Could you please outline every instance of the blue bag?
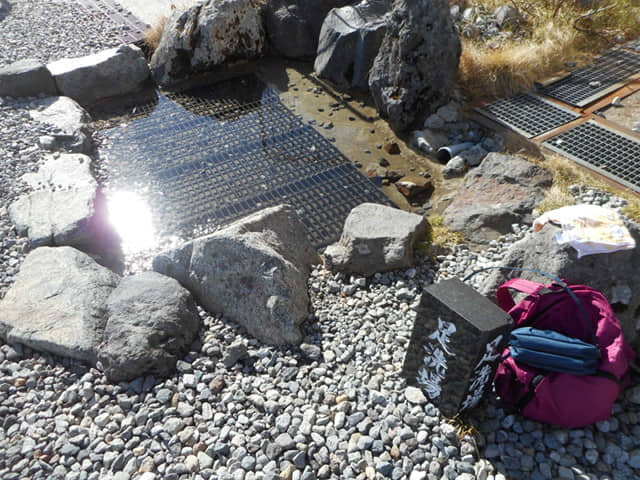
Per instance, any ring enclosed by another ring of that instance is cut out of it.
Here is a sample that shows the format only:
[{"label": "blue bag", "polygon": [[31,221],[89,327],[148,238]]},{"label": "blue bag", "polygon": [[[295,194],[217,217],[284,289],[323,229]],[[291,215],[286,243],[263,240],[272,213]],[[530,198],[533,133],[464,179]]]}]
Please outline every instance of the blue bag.
[{"label": "blue bag", "polygon": [[531,327],[523,327],[512,330],[510,340],[510,355],[517,361],[542,370],[580,375],[596,375],[599,368],[601,357],[600,349],[595,345],[583,341],[551,330],[542,330]]}]

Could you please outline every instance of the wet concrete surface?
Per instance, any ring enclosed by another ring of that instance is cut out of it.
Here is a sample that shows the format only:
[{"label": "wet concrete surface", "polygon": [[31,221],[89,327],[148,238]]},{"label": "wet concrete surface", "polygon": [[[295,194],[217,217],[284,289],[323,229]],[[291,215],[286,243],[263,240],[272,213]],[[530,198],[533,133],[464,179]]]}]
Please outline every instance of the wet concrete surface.
[{"label": "wet concrete surface", "polygon": [[[428,172],[435,188],[426,205],[429,214],[439,214],[446,208],[452,195],[460,185],[461,179],[444,180],[441,173],[443,166],[435,158],[424,154],[411,146],[409,135],[399,137],[378,114],[368,94],[364,92],[338,90],[328,83],[315,77],[311,63],[287,61],[280,59],[264,59],[254,64],[256,74],[265,81],[273,84],[279,89],[282,102],[313,126],[330,141],[364,173],[371,164],[379,165],[382,159],[386,160],[384,168],[414,176]],[[393,184],[382,185],[383,190],[399,208],[411,211],[421,211],[424,205],[410,205]],[[389,154],[384,147],[392,143],[397,143],[401,151],[397,154]]]}]

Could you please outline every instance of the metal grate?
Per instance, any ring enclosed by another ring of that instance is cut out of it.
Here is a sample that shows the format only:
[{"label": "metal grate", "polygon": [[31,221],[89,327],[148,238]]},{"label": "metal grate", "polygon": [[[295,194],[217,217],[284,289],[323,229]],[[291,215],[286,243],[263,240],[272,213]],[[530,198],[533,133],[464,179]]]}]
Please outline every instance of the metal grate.
[{"label": "metal grate", "polygon": [[605,127],[592,120],[577,126],[565,132],[546,141],[543,145],[574,160],[579,163],[639,192],[640,192],[640,140]]},{"label": "metal grate", "polygon": [[631,41],[624,45],[625,47],[631,50],[633,50],[637,52],[640,52],[640,38],[637,39],[632,41]]},{"label": "metal grate", "polygon": [[609,52],[598,59],[593,64],[575,71],[563,78],[541,89],[540,93],[578,107],[582,107],[610,93],[619,87],[621,83],[633,75],[640,73],[640,55],[623,49],[617,49]]},{"label": "metal grate", "polygon": [[481,113],[529,138],[535,137],[567,123],[579,117],[576,113],[533,95],[527,94],[521,94],[514,97],[499,100],[476,109]]},{"label": "metal grate", "polygon": [[77,0],[79,4],[85,8],[88,14],[96,14],[108,17],[119,25],[117,33],[119,40],[124,43],[134,43],[140,40],[144,37],[144,33],[150,28],[150,26],[112,0]]},{"label": "metal grate", "polygon": [[287,202],[298,211],[314,244],[319,247],[329,244],[339,236],[345,219],[351,209],[362,202],[372,202],[392,205],[385,195],[351,165],[347,158],[313,128],[305,124],[281,103],[275,89],[267,87],[253,75],[181,93],[161,94],[151,103],[136,107],[133,120],[128,126],[112,129],[109,134],[113,143],[105,155],[109,190],[143,190],[153,213],[157,231],[191,237],[214,231],[222,225],[265,207]]}]

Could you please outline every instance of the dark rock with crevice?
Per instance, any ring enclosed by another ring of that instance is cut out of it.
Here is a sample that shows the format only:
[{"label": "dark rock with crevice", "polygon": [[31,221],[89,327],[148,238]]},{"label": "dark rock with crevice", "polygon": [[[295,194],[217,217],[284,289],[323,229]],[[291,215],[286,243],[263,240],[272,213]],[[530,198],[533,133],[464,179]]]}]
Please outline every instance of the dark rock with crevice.
[{"label": "dark rock with crevice", "polygon": [[266,30],[270,46],[275,54],[294,59],[311,59],[316,56],[321,28],[324,20],[331,9],[343,7],[351,3],[351,0],[269,0],[265,8],[264,15]]},{"label": "dark rock with crevice", "polygon": [[386,33],[369,75],[369,85],[377,110],[386,118],[395,130],[402,131],[416,125],[440,106],[447,103],[453,91],[461,52],[461,45],[452,23],[449,8],[449,3],[445,0],[397,0],[393,5]]},{"label": "dark rock with crevice", "polygon": [[352,87],[365,90],[368,86],[369,71],[377,54],[386,30],[386,21],[385,16],[390,9],[390,2],[378,0],[365,0],[356,5],[343,7],[331,10],[325,19],[321,30],[317,54],[314,65],[314,70],[319,77],[327,79],[339,86]]}]

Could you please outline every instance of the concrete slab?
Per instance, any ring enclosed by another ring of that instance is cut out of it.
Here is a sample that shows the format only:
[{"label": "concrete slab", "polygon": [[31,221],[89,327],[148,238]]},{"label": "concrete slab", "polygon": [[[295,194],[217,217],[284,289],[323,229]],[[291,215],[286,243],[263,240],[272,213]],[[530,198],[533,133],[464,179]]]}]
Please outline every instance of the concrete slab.
[{"label": "concrete slab", "polygon": [[169,16],[172,11],[172,7],[177,8],[187,8],[197,3],[198,0],[116,0],[120,5],[132,13],[141,20],[153,26],[164,16]]}]

